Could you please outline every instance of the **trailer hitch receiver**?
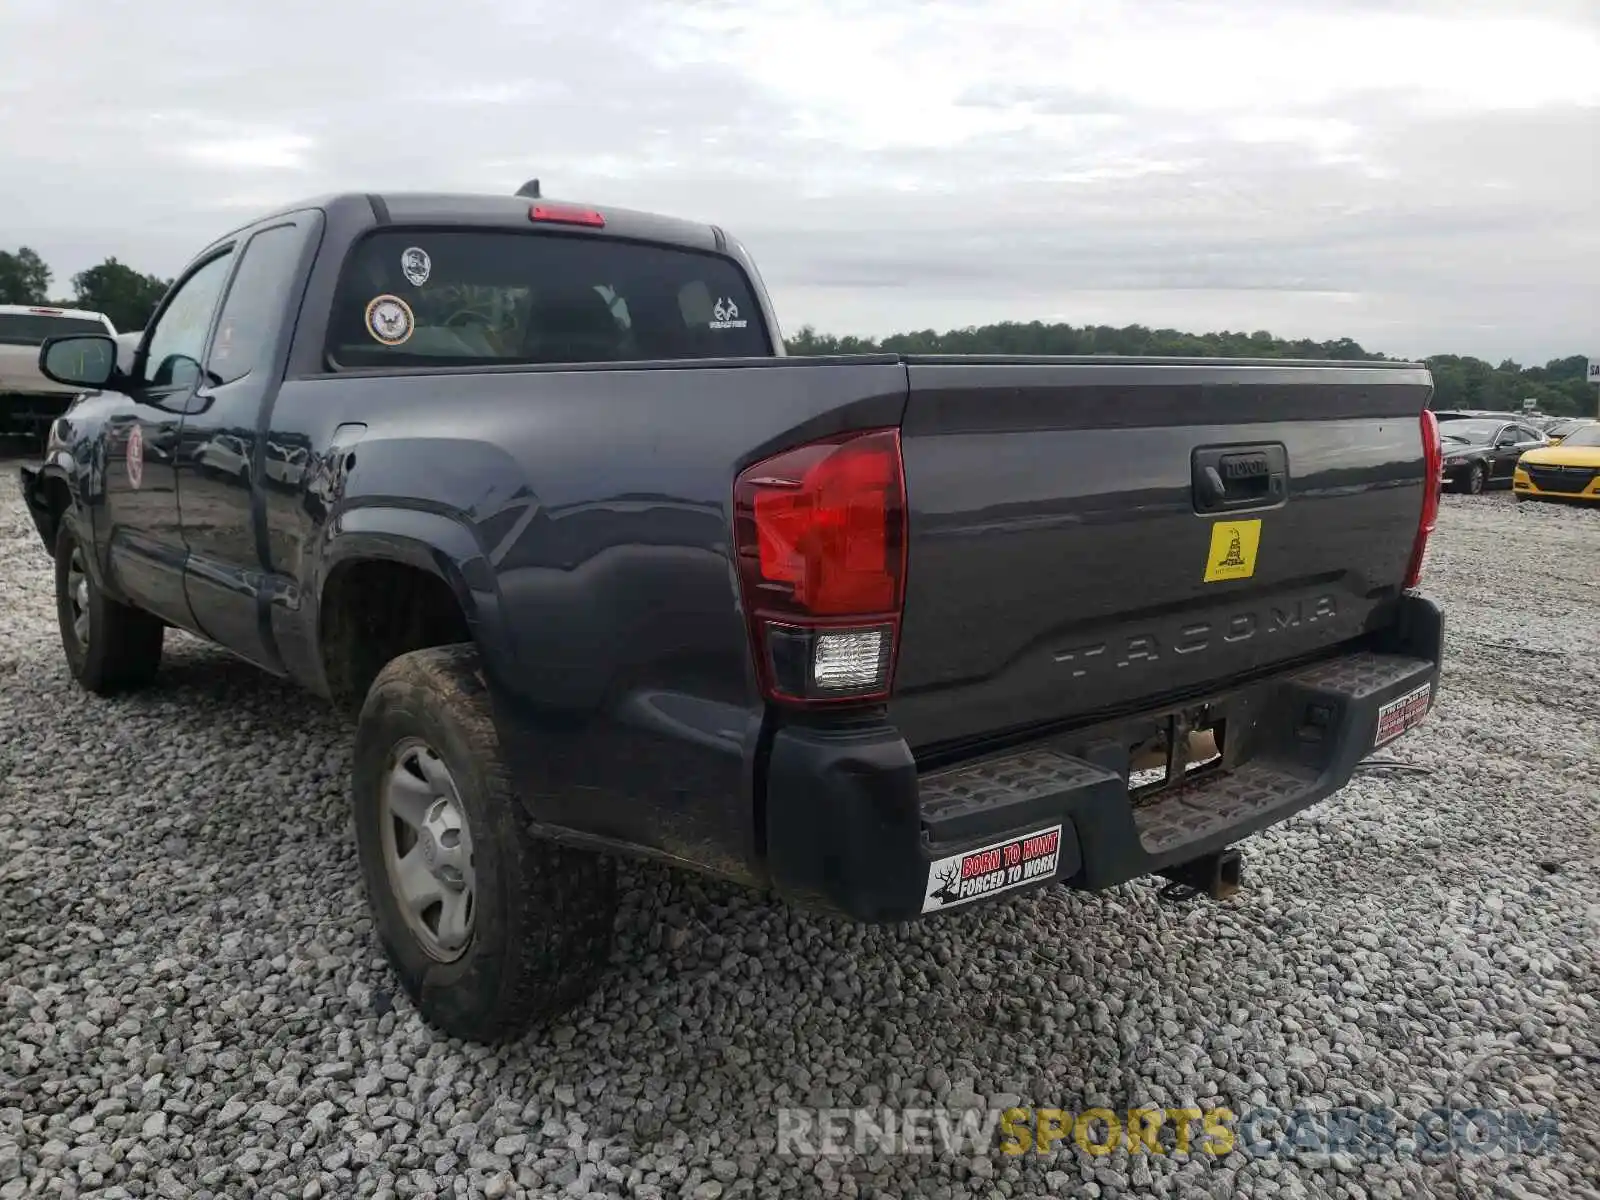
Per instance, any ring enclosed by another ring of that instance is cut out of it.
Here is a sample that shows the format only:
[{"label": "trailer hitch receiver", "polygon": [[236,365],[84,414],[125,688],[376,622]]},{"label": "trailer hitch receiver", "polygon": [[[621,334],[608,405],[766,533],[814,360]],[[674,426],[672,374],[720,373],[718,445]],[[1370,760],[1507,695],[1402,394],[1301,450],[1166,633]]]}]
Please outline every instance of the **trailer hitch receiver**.
[{"label": "trailer hitch receiver", "polygon": [[1242,885],[1242,859],[1238,849],[1232,847],[1171,866],[1159,872],[1161,876],[1214,900],[1224,900],[1234,895]]}]

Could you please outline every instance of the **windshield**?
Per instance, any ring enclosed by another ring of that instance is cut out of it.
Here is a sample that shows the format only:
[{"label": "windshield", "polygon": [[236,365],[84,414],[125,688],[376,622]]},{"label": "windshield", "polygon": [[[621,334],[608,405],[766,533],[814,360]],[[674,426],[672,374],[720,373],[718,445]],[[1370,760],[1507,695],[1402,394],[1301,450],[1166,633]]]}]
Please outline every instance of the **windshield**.
[{"label": "windshield", "polygon": [[1548,426],[1546,430],[1547,434],[1553,437],[1565,437],[1575,431],[1585,427],[1589,422],[1570,418],[1557,421]]},{"label": "windshield", "polygon": [[1491,441],[1504,423],[1495,421],[1466,419],[1449,421],[1441,426],[1441,436],[1447,442],[1452,441],[1462,444],[1471,444]]},{"label": "windshield", "polygon": [[327,353],[336,369],[608,362],[769,356],[772,352],[755,298],[740,268],[724,257],[653,245],[549,232],[453,231],[383,231],[364,238],[346,264],[333,309]]},{"label": "windshield", "polygon": [[36,314],[0,314],[0,344],[24,346],[40,346],[46,338],[76,334],[94,334],[106,336],[109,332],[102,322],[90,318]]},{"label": "windshield", "polygon": [[1600,447],[1600,424],[1592,424],[1579,427],[1570,434],[1566,436],[1562,443],[1562,448],[1573,447]]}]

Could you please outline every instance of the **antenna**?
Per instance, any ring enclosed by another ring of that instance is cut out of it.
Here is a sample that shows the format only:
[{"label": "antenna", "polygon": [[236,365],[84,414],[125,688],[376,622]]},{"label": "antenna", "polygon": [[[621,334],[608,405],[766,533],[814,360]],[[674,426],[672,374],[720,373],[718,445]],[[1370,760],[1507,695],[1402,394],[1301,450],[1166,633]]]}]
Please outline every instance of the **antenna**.
[{"label": "antenna", "polygon": [[519,196],[534,199],[541,199],[540,181],[536,178],[528,181],[521,186],[515,194]]}]

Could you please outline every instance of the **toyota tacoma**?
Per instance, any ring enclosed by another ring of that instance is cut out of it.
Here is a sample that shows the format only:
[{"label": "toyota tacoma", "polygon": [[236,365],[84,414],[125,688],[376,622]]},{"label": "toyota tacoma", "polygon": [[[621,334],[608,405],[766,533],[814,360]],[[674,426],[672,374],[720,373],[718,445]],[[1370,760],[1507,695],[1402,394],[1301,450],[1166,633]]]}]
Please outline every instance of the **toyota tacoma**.
[{"label": "toyota tacoma", "polygon": [[571,1006],[595,985],[611,953],[616,855],[645,856],[873,923],[922,918],[1054,883],[1095,890],[1156,873],[1219,897],[1237,885],[1239,841],[1337,791],[1364,757],[1425,717],[1440,673],[1442,615],[1418,587],[1439,497],[1440,445],[1425,367],[1391,362],[786,355],[766,290],[742,244],[713,225],[529,196],[348,195],[286,208],[216,240],[180,275],[122,366],[109,336],[57,337],[39,350],[44,373],[84,395],[54,426],[42,460],[22,470],[24,495],[54,565],[60,632],[70,673],[93,693],[151,683],[169,627],[199,636],[354,713],[352,799],[356,845],[379,939],[424,1018],[454,1035],[492,1042]]}]

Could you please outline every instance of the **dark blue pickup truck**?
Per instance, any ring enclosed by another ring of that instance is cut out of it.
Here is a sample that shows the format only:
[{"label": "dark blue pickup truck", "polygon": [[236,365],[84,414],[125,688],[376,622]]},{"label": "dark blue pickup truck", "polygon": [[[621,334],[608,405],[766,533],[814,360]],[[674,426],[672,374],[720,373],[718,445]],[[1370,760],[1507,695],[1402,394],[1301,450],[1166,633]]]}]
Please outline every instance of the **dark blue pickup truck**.
[{"label": "dark blue pickup truck", "polygon": [[1092,890],[1159,873],[1220,897],[1238,884],[1237,842],[1343,786],[1361,758],[1423,719],[1439,675],[1442,615],[1416,588],[1436,511],[1440,452],[1425,368],[1392,362],[785,356],[767,293],[741,244],[714,226],[528,196],[338,195],[279,211],[217,240],[183,272],[123,364],[106,337],[58,337],[39,350],[47,375],[85,393],[54,426],[42,462],[23,471],[24,495],[55,567],[61,636],[72,675],[98,694],[152,683],[168,626],[194,633],[357,714],[352,792],[359,852],[378,931],[401,981],[429,1021],[461,1037],[493,1041],[572,1004],[594,986],[612,945],[615,854],[644,855],[869,921],[908,920],[1054,882]]}]

